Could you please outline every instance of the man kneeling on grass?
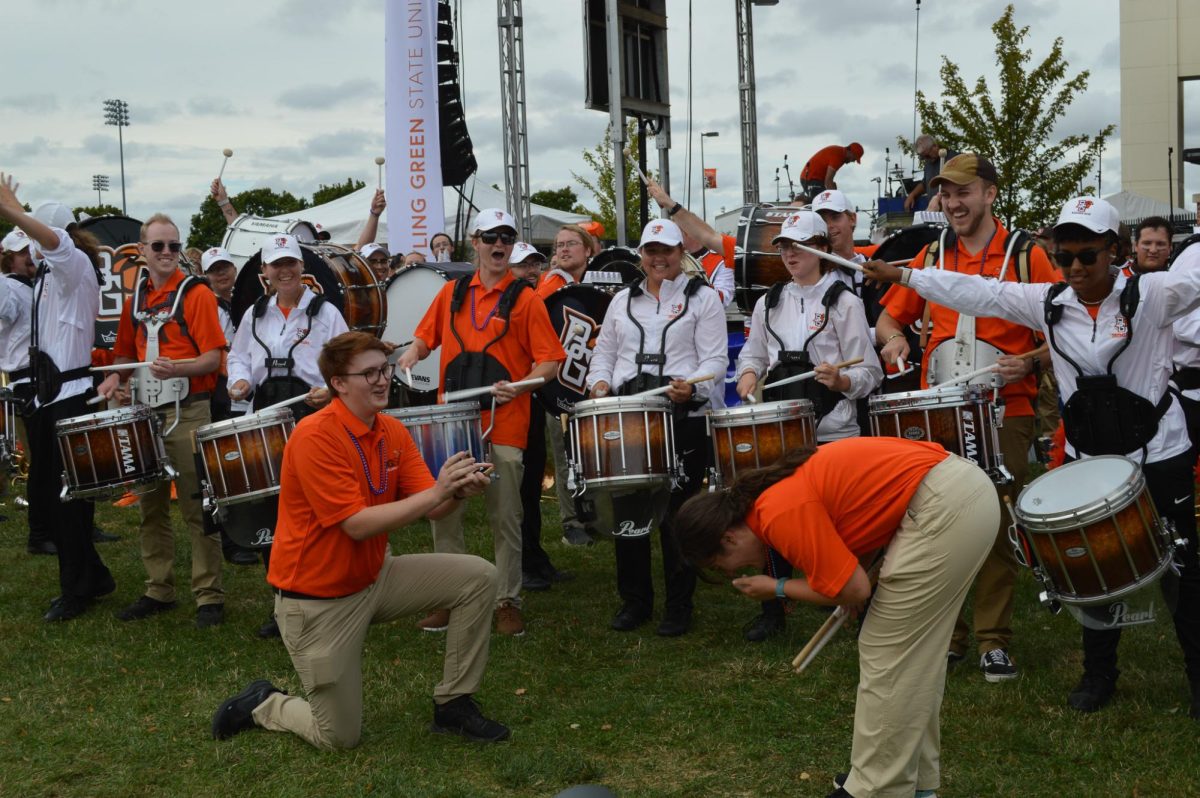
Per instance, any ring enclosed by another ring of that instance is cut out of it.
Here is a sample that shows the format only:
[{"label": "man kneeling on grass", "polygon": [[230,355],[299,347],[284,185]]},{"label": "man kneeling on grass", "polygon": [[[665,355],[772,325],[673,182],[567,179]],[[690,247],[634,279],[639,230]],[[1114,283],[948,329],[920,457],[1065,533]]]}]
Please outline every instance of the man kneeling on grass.
[{"label": "man kneeling on grass", "polygon": [[439,608],[451,608],[442,680],[434,692],[433,732],[458,734],[476,741],[501,741],[511,734],[508,728],[483,716],[471,697],[480,684],[487,660],[496,568],[481,557],[456,554],[415,554],[392,557],[386,534],[422,517],[441,518],[466,497],[482,493],[490,478],[466,452],[449,458],[434,481],[408,431],[399,421],[378,412],[386,407],[393,366],[387,362],[388,346],[366,333],[348,332],[328,341],[317,363],[334,399],[327,407],[302,420],[284,449],[278,520],[268,577],[275,594],[274,610],[281,634],[308,699],[290,696],[265,680],[258,680],[219,706],[212,720],[212,737],[223,740],[255,726],[294,733],[321,749],[353,748],[359,743],[362,717],[361,655],[368,626]]}]

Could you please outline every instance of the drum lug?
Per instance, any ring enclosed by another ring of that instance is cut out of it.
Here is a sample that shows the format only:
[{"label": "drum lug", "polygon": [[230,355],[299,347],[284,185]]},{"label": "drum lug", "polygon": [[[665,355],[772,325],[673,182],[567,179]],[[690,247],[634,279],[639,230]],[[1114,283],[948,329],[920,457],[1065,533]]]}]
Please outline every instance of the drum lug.
[{"label": "drum lug", "polygon": [[68,480],[67,472],[64,470],[62,477],[63,486],[60,495],[60,501],[67,501],[69,496],[70,488]]},{"label": "drum lug", "polygon": [[175,480],[179,475],[170,462],[170,460],[164,457],[162,466],[163,470],[164,479]]},{"label": "drum lug", "polygon": [[708,470],[708,478],[709,492],[716,492],[722,489],[721,476],[715,467],[710,467]]},{"label": "drum lug", "polygon": [[1012,475],[1003,464],[1002,458],[1002,454],[996,454],[998,462],[996,467],[988,470],[990,476],[993,482],[998,485],[1010,485],[1014,480]]},{"label": "drum lug", "polygon": [[1039,601],[1052,615],[1056,615],[1060,613],[1062,609],[1061,603],[1054,598],[1054,594],[1049,591],[1044,590],[1039,593]]}]

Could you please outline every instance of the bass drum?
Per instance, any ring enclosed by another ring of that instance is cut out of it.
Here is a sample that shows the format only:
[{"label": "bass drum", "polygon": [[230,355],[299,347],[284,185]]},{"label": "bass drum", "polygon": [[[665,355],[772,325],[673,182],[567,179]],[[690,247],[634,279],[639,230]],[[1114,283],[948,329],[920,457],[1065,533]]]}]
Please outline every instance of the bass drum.
[{"label": "bass drum", "polygon": [[313,224],[299,219],[270,219],[243,213],[228,226],[221,246],[226,249],[239,270],[253,257],[260,255],[263,241],[269,236],[282,233],[294,236],[300,244],[318,244],[318,234]]},{"label": "bass drum", "polygon": [[643,275],[640,266],[640,256],[634,248],[614,246],[604,250],[589,261],[583,280],[583,284],[592,286],[613,295],[628,285],[641,279]]},{"label": "bass drum", "polygon": [[[929,224],[922,224],[901,229],[887,237],[870,257],[874,259],[886,261],[911,260],[927,245],[937,240],[945,226]],[[904,332],[910,347],[909,362],[916,365],[908,374],[897,379],[885,379],[881,389],[883,393],[910,392],[920,389],[920,366],[923,356],[920,341],[919,324],[904,327]],[[874,326],[882,312],[882,298],[889,286],[878,286],[864,282],[862,298],[869,325]]]},{"label": "bass drum", "polygon": [[568,357],[558,367],[557,380],[539,389],[536,394],[547,412],[555,416],[570,412],[576,402],[587,398],[586,379],[588,368],[602,321],[612,298],[611,294],[595,285],[585,283],[565,285],[544,300],[550,320]]},{"label": "bass drum", "polygon": [[107,215],[88,218],[78,223],[78,227],[95,237],[103,247],[116,248],[124,244],[137,243],[140,239],[142,222],[131,217],[120,215]]},{"label": "bass drum", "polygon": [[[385,327],[381,337],[386,341],[406,347],[412,340],[417,326],[447,282],[475,271],[474,265],[469,263],[417,263],[401,269],[388,280],[386,291],[388,299]],[[412,385],[408,384],[406,376],[398,370],[394,377],[390,402],[391,407],[402,407],[435,404],[440,380],[440,361],[442,349],[440,347],[412,369]]]},{"label": "bass drum", "polygon": [[[358,254],[347,248],[332,244],[301,244],[304,262],[304,281],[315,293],[326,296],[341,313],[350,331],[364,331],[377,336],[381,335],[386,317],[386,295],[382,284],[378,283],[372,271]],[[265,291],[265,279],[261,271],[261,254],[257,251],[246,263],[236,279],[231,302],[233,319],[239,324],[246,311]]]},{"label": "bass drum", "polygon": [[787,282],[791,278],[779,255],[776,246],[771,242],[778,236],[784,220],[797,209],[786,205],[760,204],[744,206],[740,217],[736,236],[737,250],[735,265],[736,301],[745,314],[750,315],[758,298],[777,282]]}]

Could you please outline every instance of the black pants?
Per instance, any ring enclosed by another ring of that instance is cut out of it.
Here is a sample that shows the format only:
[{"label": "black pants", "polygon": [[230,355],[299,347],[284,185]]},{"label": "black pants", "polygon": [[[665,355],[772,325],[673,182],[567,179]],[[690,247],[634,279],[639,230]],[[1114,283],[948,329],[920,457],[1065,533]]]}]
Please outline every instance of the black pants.
[{"label": "black pants", "polygon": [[530,420],[527,443],[523,455],[524,472],[520,490],[523,513],[521,526],[522,534],[522,570],[526,575],[547,576],[556,571],[541,543],[542,514],[540,505],[543,479],[547,456],[546,441],[545,414],[535,400],[530,412]]},{"label": "black pants", "polygon": [[[673,515],[685,501],[700,490],[710,457],[704,418],[687,418],[674,424],[675,444],[687,480],[670,497],[666,517],[659,528],[666,594],[665,607],[667,614],[690,615],[693,608],[692,599],[696,582],[695,571],[681,560],[672,530]],[[618,593],[625,604],[649,615],[654,603],[654,592],[651,568],[651,534],[636,538],[614,537]]]},{"label": "black pants", "polygon": [[[1177,536],[1187,540],[1186,547],[1175,552],[1175,559],[1183,565],[1179,577],[1169,573],[1162,579],[1176,581],[1178,588],[1178,598],[1173,617],[1176,634],[1183,652],[1186,672],[1191,685],[1200,685],[1200,558],[1197,551],[1197,535],[1195,514],[1194,451],[1189,451],[1159,462],[1144,465],[1143,470],[1151,496],[1161,517],[1174,522]],[[1096,630],[1083,627],[1084,672],[1113,679],[1118,676],[1117,650],[1122,630]]]},{"label": "black pants", "polygon": [[39,408],[25,419],[29,446],[30,466],[27,488],[31,522],[44,523],[58,551],[61,596],[84,600],[111,590],[113,583],[112,575],[99,556],[92,541],[94,510],[92,502],[83,500],[61,501],[63,464],[56,434],[55,422],[89,413],[85,393]]}]

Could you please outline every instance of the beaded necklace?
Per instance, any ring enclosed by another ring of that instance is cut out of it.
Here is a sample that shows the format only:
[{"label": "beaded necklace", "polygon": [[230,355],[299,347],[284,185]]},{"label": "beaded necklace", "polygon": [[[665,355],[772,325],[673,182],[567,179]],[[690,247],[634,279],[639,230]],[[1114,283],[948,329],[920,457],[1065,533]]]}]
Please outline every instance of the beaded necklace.
[{"label": "beaded necklace", "polygon": [[371,493],[377,496],[383,494],[388,488],[388,476],[384,454],[385,444],[385,436],[381,436],[378,444],[379,468],[382,475],[382,481],[380,487],[376,488],[373,482],[365,453],[356,437],[344,423],[343,426],[350,438],[360,458],[361,464]]},{"label": "beaded necklace", "polygon": [[476,331],[483,331],[491,320],[496,314],[499,308],[499,301],[492,309],[485,318],[482,324],[477,324],[475,320],[476,318],[476,287],[472,286],[470,294],[471,298],[471,321],[472,325]]}]

